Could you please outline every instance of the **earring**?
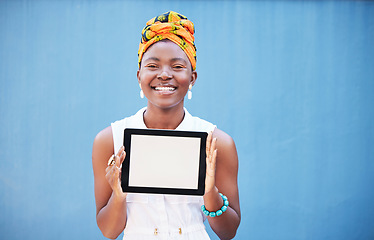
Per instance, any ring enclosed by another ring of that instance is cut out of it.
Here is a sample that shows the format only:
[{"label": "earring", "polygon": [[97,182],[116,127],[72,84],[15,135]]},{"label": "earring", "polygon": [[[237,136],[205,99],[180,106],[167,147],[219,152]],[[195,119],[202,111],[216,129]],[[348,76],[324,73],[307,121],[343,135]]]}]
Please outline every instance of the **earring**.
[{"label": "earring", "polygon": [[142,98],[144,98],[144,93],[141,88],[141,86],[139,83],[140,91],[140,98],[144,99]]},{"label": "earring", "polygon": [[189,85],[188,95],[187,96],[189,100],[192,99],[192,93],[191,88],[192,90],[192,84]]}]

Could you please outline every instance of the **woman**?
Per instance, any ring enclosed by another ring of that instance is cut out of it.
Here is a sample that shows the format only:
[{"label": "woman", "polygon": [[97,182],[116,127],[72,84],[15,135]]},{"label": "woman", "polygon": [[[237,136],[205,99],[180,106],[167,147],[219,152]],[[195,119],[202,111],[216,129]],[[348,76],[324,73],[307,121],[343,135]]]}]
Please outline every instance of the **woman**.
[{"label": "woman", "polygon": [[[137,114],[114,123],[100,132],[94,140],[92,156],[95,186],[95,194],[97,213],[97,224],[105,237],[115,239],[124,231],[124,239],[209,239],[204,226],[203,221],[207,218],[212,229],[222,239],[230,239],[234,237],[240,222],[240,210],[237,181],[238,165],[238,159],[235,145],[231,137],[208,122],[190,115],[184,107],[184,98],[188,91],[189,99],[192,87],[197,79],[196,66],[196,49],[194,43],[194,27],[192,22],[182,15],[174,12],[168,12],[148,21],[142,32],[142,40],[139,47],[139,68],[137,76],[142,96],[148,99],[147,107],[140,110]],[[205,193],[203,197],[154,194],[138,194],[122,192],[120,181],[121,166],[126,154],[125,150],[122,145],[124,128],[141,128],[191,130],[205,131],[209,133],[207,141],[207,169],[205,183]]]}]

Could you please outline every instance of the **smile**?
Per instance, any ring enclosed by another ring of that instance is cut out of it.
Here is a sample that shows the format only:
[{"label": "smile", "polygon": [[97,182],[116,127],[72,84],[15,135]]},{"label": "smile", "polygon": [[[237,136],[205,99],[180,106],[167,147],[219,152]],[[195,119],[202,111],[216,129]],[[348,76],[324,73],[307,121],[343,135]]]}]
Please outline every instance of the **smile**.
[{"label": "smile", "polygon": [[176,88],[174,87],[155,87],[153,88],[157,91],[175,91]]}]

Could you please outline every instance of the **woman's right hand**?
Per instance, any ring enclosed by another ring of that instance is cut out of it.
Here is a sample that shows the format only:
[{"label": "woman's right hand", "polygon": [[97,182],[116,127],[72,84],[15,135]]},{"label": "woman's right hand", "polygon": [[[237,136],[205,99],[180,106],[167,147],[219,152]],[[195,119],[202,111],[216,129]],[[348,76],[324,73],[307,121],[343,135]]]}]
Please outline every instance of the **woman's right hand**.
[{"label": "woman's right hand", "polygon": [[118,197],[125,198],[126,198],[127,194],[122,191],[121,182],[121,172],[122,164],[125,158],[126,154],[124,150],[124,146],[122,146],[117,153],[114,158],[115,162],[116,163],[110,166],[109,164],[107,168],[106,169],[106,178],[113,191],[113,194]]}]

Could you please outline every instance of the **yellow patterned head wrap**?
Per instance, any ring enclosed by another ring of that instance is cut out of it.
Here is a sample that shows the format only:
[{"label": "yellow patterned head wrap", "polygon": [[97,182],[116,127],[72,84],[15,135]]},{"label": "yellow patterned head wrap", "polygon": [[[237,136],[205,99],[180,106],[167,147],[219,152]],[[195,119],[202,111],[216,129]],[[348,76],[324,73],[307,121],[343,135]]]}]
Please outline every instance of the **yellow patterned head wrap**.
[{"label": "yellow patterned head wrap", "polygon": [[152,44],[156,42],[164,39],[168,39],[175,43],[185,52],[191,63],[193,70],[197,69],[196,68],[196,47],[194,43],[194,27],[193,23],[184,16],[178,13],[171,11],[151,19],[146,23],[146,27],[142,31],[142,37],[141,41],[139,45],[138,58],[139,68],[144,53]]}]

